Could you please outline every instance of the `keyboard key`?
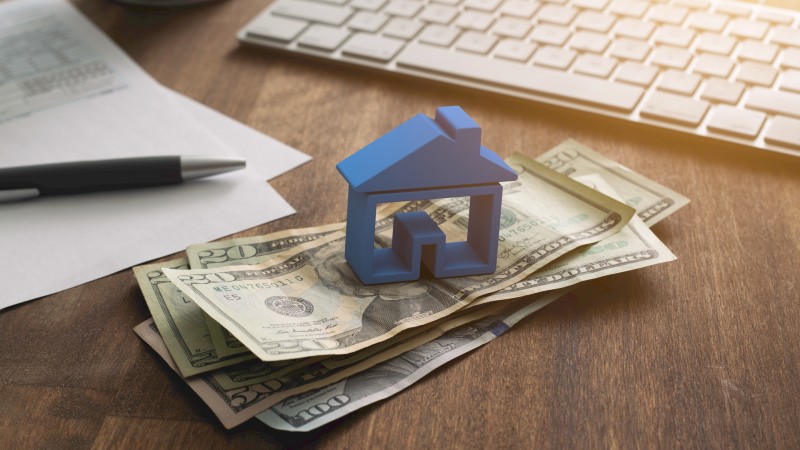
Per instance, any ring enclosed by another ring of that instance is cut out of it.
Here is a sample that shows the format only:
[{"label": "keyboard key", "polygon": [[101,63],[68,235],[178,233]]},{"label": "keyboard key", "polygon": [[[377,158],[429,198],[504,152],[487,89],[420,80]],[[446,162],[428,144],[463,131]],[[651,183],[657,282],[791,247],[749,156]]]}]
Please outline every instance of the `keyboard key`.
[{"label": "keyboard key", "polygon": [[744,83],[730,82],[726,80],[717,78],[709,78],[706,82],[701,98],[705,100],[717,103],[735,104],[738,103],[744,91],[745,87]]},{"label": "keyboard key", "polygon": [[577,73],[579,73],[604,78],[608,78],[616,66],[617,62],[613,59],[591,54],[584,54],[578,57],[573,70]]},{"label": "keyboard key", "polygon": [[423,27],[422,23],[413,20],[400,17],[396,17],[391,19],[382,32],[387,36],[394,37],[406,40],[409,40],[416,36]]},{"label": "keyboard key", "polygon": [[456,21],[456,26],[467,29],[477,31],[485,31],[494,23],[494,16],[488,13],[475,11],[466,11],[460,15]]},{"label": "keyboard key", "polygon": [[722,32],[728,21],[728,16],[721,14],[716,14],[704,12],[695,12],[691,14],[688,23],[689,27],[691,27],[700,30],[715,32]]},{"label": "keyboard key", "polygon": [[792,28],[785,26],[776,26],[771,41],[773,43],[796,47],[800,47],[800,30]]},{"label": "keyboard key", "polygon": [[516,61],[525,62],[529,60],[536,48],[536,45],[522,41],[508,39],[500,42],[497,46],[495,52],[495,56],[499,58],[509,59]]},{"label": "keyboard key", "polygon": [[782,24],[789,25],[792,21],[792,17],[789,15],[775,12],[771,11],[762,11],[758,13],[757,18],[759,20],[770,22],[776,24]]},{"label": "keyboard key", "polygon": [[772,118],[771,124],[765,135],[765,141],[770,144],[795,148],[800,148],[800,120],[780,116],[776,116]]},{"label": "keyboard key", "polygon": [[719,2],[716,7],[716,12],[723,13],[727,14],[731,16],[747,17],[752,13],[751,9],[747,7],[742,5],[724,2]]},{"label": "keyboard key", "polygon": [[747,60],[769,64],[773,62],[779,51],[779,47],[774,44],[765,44],[756,41],[748,40],[739,45],[739,49],[738,58],[741,60]]},{"label": "keyboard key", "polygon": [[670,24],[678,25],[682,23],[688,14],[688,9],[684,7],[673,6],[669,5],[657,4],[651,7],[649,17],[651,21]]},{"label": "keyboard key", "polygon": [[650,5],[648,1],[632,0],[615,0],[612,4],[609,10],[612,13],[621,16],[641,18],[647,10]]},{"label": "keyboard key", "polygon": [[572,5],[577,8],[601,11],[609,4],[609,0],[573,0]]},{"label": "keyboard key", "polygon": [[363,31],[372,33],[376,32],[385,24],[388,19],[388,17],[380,13],[377,13],[365,11],[358,11],[352,18],[348,24],[349,28],[356,31]]},{"label": "keyboard key", "polygon": [[461,35],[461,36],[456,43],[456,48],[459,50],[482,54],[487,54],[498,40],[495,36],[485,34],[472,31],[468,31]]},{"label": "keyboard key", "polygon": [[577,10],[567,7],[549,4],[542,7],[539,11],[536,17],[538,21],[548,23],[559,25],[569,25],[577,14]]},{"label": "keyboard key", "polygon": [[645,102],[641,111],[641,116],[693,126],[699,125],[706,113],[709,107],[708,102],[703,101],[677,95],[655,91]]},{"label": "keyboard key", "polygon": [[684,6],[693,9],[707,9],[710,4],[707,0],[674,0],[674,5]]},{"label": "keyboard key", "polygon": [[730,55],[738,41],[736,39],[728,36],[724,36],[712,33],[704,33],[698,38],[697,42],[696,51],[719,54],[720,55]]},{"label": "keyboard key", "polygon": [[387,14],[394,16],[406,17],[409,18],[414,16],[423,8],[423,3],[419,1],[409,0],[392,0],[384,11]]},{"label": "keyboard key", "polygon": [[631,112],[642,96],[643,90],[638,87],[613,83],[602,79],[567,73],[534,66],[524,66],[517,63],[498,59],[487,59],[481,56],[434,47],[416,44],[410,44],[398,54],[397,62],[399,66],[430,72],[436,72],[468,79],[484,80],[490,83],[522,90],[544,96],[565,99],[602,108]]},{"label": "keyboard key", "polygon": [[562,46],[567,40],[571,34],[569,28],[556,25],[542,24],[535,26],[530,36],[530,40],[541,44],[548,44],[556,46]]},{"label": "keyboard key", "polygon": [[659,27],[655,34],[655,42],[658,44],[672,45],[678,47],[688,47],[695,35],[694,31],[670,25],[665,25],[660,27]]},{"label": "keyboard key", "polygon": [[377,11],[383,7],[386,3],[386,0],[352,0],[349,4],[350,7],[357,9],[361,9],[371,11]]},{"label": "keyboard key", "polygon": [[455,7],[443,5],[432,4],[427,6],[421,14],[420,19],[426,22],[430,22],[444,25],[450,23],[458,15],[458,9]]},{"label": "keyboard key", "polygon": [[617,73],[616,80],[627,83],[642,86],[650,86],[658,73],[658,70],[654,67],[631,62],[625,62],[620,65],[620,69]]},{"label": "keyboard key", "polygon": [[650,46],[644,41],[633,40],[631,39],[619,38],[613,42],[610,54],[612,56],[623,59],[631,60],[640,62],[644,60],[650,51]]},{"label": "keyboard key", "polygon": [[674,70],[667,70],[663,75],[659,83],[658,88],[660,90],[690,96],[694,94],[701,80],[701,77],[697,75]]},{"label": "keyboard key", "polygon": [[745,110],[725,105],[718,105],[714,109],[707,125],[708,130],[716,132],[731,134],[752,139],[758,135],[766,119],[766,114],[759,112]]},{"label": "keyboard key", "polygon": [[352,15],[353,11],[351,8],[302,0],[280,0],[270,11],[275,15],[333,25],[342,25]]},{"label": "keyboard key", "polygon": [[357,33],[346,42],[341,52],[346,55],[359,57],[381,61],[389,61],[401,50],[405,42],[400,40],[361,33]]},{"label": "keyboard key", "polygon": [[660,66],[682,70],[686,68],[692,59],[692,55],[689,51],[675,47],[663,46],[655,49],[655,52],[652,61],[652,63]]},{"label": "keyboard key", "polygon": [[497,22],[493,31],[495,34],[506,37],[521,38],[525,37],[529,32],[532,26],[529,21],[522,19],[510,17],[501,17]]},{"label": "keyboard key", "polygon": [[467,0],[463,3],[466,8],[475,9],[483,11],[490,12],[494,11],[498,7],[502,0]]},{"label": "keyboard key", "polygon": [[335,27],[319,24],[314,24],[305,31],[300,37],[298,41],[299,45],[327,51],[332,51],[336,49],[352,34],[345,28]]},{"label": "keyboard key", "polygon": [[289,19],[263,14],[247,28],[247,35],[274,40],[282,42],[289,42],[299,35],[309,24],[304,21]]},{"label": "keyboard key", "polygon": [[781,67],[786,68],[791,68],[800,69],[800,49],[789,48],[783,51],[783,57],[781,60]]},{"label": "keyboard key", "polygon": [[428,25],[420,36],[420,42],[444,47],[448,47],[453,43],[460,33],[459,30],[438,25]]},{"label": "keyboard key", "polygon": [[617,24],[614,32],[616,36],[627,37],[635,39],[645,40],[649,38],[655,28],[655,25],[649,22],[645,22],[634,19],[621,19]]},{"label": "keyboard key", "polygon": [[570,42],[570,48],[581,51],[596,53],[603,53],[607,47],[610,41],[606,36],[607,35],[588,31],[579,31],[574,34],[572,39]]},{"label": "keyboard key", "polygon": [[510,0],[505,2],[501,8],[501,14],[524,18],[531,18],[539,7],[539,3],[528,0]]},{"label": "keyboard key", "polygon": [[781,89],[784,90],[800,93],[800,71],[792,69],[788,69],[784,74],[783,79],[781,83]]},{"label": "keyboard key", "polygon": [[697,56],[693,72],[705,75],[727,78],[730,74],[734,66],[734,61],[727,57],[713,54],[701,54]]},{"label": "keyboard key", "polygon": [[771,65],[747,61],[740,64],[740,70],[737,76],[737,80],[745,83],[767,87],[772,85],[778,73]]},{"label": "keyboard key", "polygon": [[769,27],[768,23],[762,22],[752,21],[744,19],[737,19],[732,22],[729,32],[730,36],[755,39],[762,39],[765,35]]},{"label": "keyboard key", "polygon": [[800,118],[800,94],[791,93],[780,91],[773,91],[765,88],[755,87],[750,90],[750,92],[745,104],[746,108],[757,110],[773,114],[785,115]]},{"label": "keyboard key", "polygon": [[611,29],[616,19],[614,16],[609,15],[593,11],[582,11],[579,15],[575,23],[577,29],[587,30],[601,32],[606,32]]},{"label": "keyboard key", "polygon": [[577,53],[571,50],[567,50],[556,47],[547,46],[539,49],[534,56],[534,64],[544,66],[565,70],[569,67],[575,58]]}]

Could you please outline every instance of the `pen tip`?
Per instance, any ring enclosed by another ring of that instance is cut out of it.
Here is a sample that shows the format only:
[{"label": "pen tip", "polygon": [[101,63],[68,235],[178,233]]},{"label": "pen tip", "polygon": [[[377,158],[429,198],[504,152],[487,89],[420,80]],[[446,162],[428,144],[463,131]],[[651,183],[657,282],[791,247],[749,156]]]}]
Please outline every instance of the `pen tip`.
[{"label": "pen tip", "polygon": [[180,156],[182,178],[186,180],[199,178],[216,175],[245,168],[246,166],[246,159],[239,157],[212,157],[190,156]]}]

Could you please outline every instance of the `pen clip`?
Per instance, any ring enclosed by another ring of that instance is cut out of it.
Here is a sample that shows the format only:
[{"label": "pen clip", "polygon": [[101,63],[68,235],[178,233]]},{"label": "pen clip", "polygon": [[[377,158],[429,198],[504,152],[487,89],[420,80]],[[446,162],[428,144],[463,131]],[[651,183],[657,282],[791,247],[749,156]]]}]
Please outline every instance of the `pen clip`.
[{"label": "pen clip", "polygon": [[37,197],[40,195],[39,190],[35,188],[21,188],[17,189],[0,190],[0,203],[15,202]]}]

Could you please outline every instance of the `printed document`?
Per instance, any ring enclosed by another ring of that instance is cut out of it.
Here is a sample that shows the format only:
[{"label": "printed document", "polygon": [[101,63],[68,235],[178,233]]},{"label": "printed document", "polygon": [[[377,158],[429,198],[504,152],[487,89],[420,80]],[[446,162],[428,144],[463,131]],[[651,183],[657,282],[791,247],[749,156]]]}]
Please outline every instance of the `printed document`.
[{"label": "printed document", "polygon": [[[0,204],[0,246],[7,256],[0,271],[0,308],[57,292],[182,249],[190,244],[212,240],[291,214],[295,211],[264,180],[308,160],[307,156],[160,86],[68,2],[61,0],[14,0],[0,3],[0,167],[79,160],[161,155],[245,156],[265,146],[246,170],[169,187],[40,198],[23,202]],[[276,155],[276,167],[270,167],[268,153]],[[228,143],[248,148],[244,151],[234,150]]]}]

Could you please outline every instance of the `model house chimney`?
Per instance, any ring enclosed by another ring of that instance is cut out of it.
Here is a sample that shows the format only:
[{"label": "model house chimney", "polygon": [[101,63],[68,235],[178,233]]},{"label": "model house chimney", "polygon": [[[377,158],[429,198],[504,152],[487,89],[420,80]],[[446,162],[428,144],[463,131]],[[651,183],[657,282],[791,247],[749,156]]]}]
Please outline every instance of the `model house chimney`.
[{"label": "model house chimney", "polygon": [[434,120],[440,128],[463,148],[471,152],[479,153],[481,144],[481,129],[477,123],[458,106],[438,107],[437,109]]}]

